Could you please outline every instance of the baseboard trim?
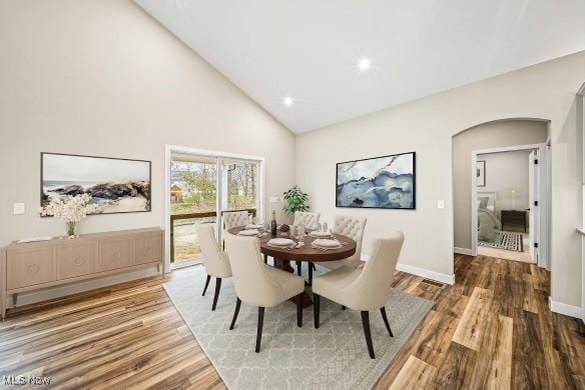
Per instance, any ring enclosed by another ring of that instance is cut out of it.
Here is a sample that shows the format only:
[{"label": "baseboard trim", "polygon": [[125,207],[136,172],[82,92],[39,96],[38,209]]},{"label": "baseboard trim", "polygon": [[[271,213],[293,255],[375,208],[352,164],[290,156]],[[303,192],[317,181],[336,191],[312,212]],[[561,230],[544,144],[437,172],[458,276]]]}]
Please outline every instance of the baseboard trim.
[{"label": "baseboard trim", "polygon": [[456,247],[454,247],[454,253],[459,254],[473,256],[473,252],[471,249]]},{"label": "baseboard trim", "polygon": [[[452,285],[455,283],[455,275],[451,275],[440,273],[426,269],[414,266],[401,263],[397,263],[396,270],[407,273],[426,278],[442,283]],[[361,259],[364,261],[368,261],[370,257],[368,254],[362,254]]]},{"label": "baseboard trim", "polygon": [[552,296],[549,296],[549,307],[551,311],[557,313],[561,314],[575,318],[582,319],[583,311],[581,307],[577,306],[570,305],[552,300]]},{"label": "baseboard trim", "polygon": [[398,263],[396,269],[400,271],[430,279],[438,282],[447,284],[452,285],[455,283],[455,275],[450,275],[433,271],[426,269],[406,264]]}]

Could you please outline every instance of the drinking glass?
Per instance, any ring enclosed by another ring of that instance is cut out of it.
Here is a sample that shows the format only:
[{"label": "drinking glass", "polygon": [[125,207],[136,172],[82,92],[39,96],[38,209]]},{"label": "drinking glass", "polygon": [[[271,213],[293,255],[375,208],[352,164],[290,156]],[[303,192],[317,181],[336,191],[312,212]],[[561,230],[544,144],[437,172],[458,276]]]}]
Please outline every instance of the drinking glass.
[{"label": "drinking glass", "polygon": [[305,226],[303,225],[299,225],[297,229],[297,233],[300,239],[304,238],[305,234]]}]

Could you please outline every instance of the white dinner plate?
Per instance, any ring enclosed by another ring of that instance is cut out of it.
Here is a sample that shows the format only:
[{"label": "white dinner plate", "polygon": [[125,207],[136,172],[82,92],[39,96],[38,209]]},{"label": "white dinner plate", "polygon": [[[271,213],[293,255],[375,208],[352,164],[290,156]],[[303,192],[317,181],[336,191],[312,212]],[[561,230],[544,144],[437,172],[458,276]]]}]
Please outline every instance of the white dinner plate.
[{"label": "white dinner plate", "polygon": [[309,233],[310,236],[318,238],[324,238],[329,237],[332,235],[328,232],[317,231],[313,231]]},{"label": "white dinner plate", "polygon": [[289,246],[293,244],[294,242],[293,240],[284,238],[275,238],[268,241],[268,244],[274,246]]},{"label": "white dinner plate", "polygon": [[332,239],[317,239],[313,241],[312,245],[323,248],[335,248],[341,246],[340,242],[338,240]]},{"label": "white dinner plate", "polygon": [[246,229],[259,229],[263,228],[263,225],[259,224],[250,224],[246,226]]},{"label": "white dinner plate", "polygon": [[238,233],[238,235],[245,236],[255,236],[259,234],[259,231],[256,229],[249,229],[247,230],[243,230]]}]

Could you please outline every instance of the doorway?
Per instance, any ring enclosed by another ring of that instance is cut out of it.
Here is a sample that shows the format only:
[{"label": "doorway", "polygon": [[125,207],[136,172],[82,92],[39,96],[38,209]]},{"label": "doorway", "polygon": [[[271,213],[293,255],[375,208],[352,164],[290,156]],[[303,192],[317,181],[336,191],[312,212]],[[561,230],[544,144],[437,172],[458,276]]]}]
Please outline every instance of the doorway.
[{"label": "doorway", "polygon": [[472,152],[472,219],[472,254],[537,264],[548,269],[548,258],[547,254],[548,236],[547,222],[548,214],[548,182],[546,172],[547,166],[547,148],[545,144],[534,144],[492,149],[476,150]]},{"label": "doorway", "polygon": [[202,262],[201,252],[196,231],[197,224],[212,224],[215,228],[218,241],[221,242],[223,233],[223,213],[233,211],[246,211],[253,216],[262,217],[263,194],[262,187],[263,157],[247,156],[176,146],[166,146],[166,228],[167,254],[165,264],[165,271],[192,265]]}]

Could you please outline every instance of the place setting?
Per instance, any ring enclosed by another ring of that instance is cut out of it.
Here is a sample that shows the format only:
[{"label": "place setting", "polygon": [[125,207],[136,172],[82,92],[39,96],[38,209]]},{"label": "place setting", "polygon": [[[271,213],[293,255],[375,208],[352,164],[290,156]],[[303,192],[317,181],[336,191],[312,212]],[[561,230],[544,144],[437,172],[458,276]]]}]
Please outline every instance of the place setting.
[{"label": "place setting", "polygon": [[257,221],[250,215],[249,220],[247,225],[245,225],[244,229],[238,232],[237,235],[241,236],[254,237],[262,237],[267,235],[266,231],[267,231],[266,227],[261,223]]}]

